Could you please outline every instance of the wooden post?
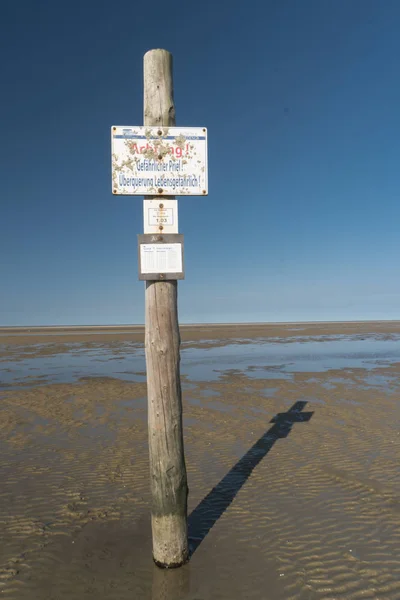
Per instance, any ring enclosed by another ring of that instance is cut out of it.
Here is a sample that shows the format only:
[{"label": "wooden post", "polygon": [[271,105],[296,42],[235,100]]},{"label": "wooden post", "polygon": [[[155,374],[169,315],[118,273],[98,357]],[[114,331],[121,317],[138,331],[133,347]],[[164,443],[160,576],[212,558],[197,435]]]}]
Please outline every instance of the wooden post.
[{"label": "wooden post", "polygon": [[[153,559],[158,566],[167,568],[182,566],[188,559],[187,510],[187,498],[188,492],[183,440],[181,387],[180,380],[180,338],[177,305],[177,281],[147,281],[145,296],[145,348],[147,371],[148,417],[152,511]],[[144,57],[144,125],[166,127],[175,125],[175,110],[173,96],[172,55],[164,50],[158,49],[147,52]]]}]

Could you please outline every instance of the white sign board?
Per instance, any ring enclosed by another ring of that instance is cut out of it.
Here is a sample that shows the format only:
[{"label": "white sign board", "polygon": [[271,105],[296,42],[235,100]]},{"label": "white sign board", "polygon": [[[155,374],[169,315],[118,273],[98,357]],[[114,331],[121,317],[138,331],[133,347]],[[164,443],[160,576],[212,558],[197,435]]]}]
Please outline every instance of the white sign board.
[{"label": "white sign board", "polygon": [[144,274],[159,273],[177,273],[182,272],[182,251],[180,243],[173,243],[169,244],[140,244],[140,254],[141,272]]},{"label": "white sign board", "polygon": [[207,128],[157,127],[112,126],[111,130],[112,148],[112,190],[114,194],[131,195],[143,195],[147,196],[162,195],[206,195],[208,191],[207,144]]},{"label": "white sign board", "polygon": [[143,204],[144,226],[144,233],[178,233],[178,203],[177,199],[161,198],[149,200],[145,199]]}]

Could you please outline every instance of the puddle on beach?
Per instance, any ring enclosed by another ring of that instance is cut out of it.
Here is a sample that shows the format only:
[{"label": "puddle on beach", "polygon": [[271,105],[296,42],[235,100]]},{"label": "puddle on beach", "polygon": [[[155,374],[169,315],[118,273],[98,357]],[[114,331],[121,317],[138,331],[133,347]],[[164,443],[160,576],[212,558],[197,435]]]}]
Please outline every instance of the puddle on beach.
[{"label": "puddle on beach", "polygon": [[[295,372],[323,373],[330,370],[349,369],[372,369],[389,365],[400,360],[400,338],[384,340],[370,336],[366,338],[342,336],[336,336],[332,339],[322,335],[320,341],[313,340],[306,343],[304,338],[297,342],[295,337],[289,341],[258,341],[254,343],[232,343],[210,347],[185,347],[184,343],[181,350],[181,372],[186,386],[192,381],[216,382],[227,376],[240,373],[251,379],[291,380]],[[77,382],[81,377],[112,377],[131,382],[145,382],[145,362],[143,346],[122,341],[118,348],[85,348],[84,344],[71,344],[69,351],[51,354],[51,344],[42,344],[30,348],[29,357],[25,353],[19,359],[14,346],[12,359],[2,355],[0,387],[6,389],[16,385],[30,387],[42,384]],[[366,385],[387,387],[391,380],[383,377],[374,380],[372,375],[366,380]],[[335,385],[333,380],[325,386]],[[47,354],[40,354],[45,347]]]}]

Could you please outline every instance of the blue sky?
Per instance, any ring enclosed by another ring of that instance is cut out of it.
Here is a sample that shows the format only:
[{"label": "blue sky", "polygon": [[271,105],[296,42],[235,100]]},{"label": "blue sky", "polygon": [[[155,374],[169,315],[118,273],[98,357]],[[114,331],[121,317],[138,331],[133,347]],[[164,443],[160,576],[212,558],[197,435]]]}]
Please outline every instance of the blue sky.
[{"label": "blue sky", "polygon": [[110,165],[110,126],[142,124],[143,106],[143,54],[151,48],[164,47],[173,53],[177,126],[207,126],[209,137],[209,197],[179,198],[180,232],[185,235],[186,279],[179,284],[180,322],[400,319],[400,282],[398,260],[400,245],[400,78],[400,2],[396,0],[282,0],[145,2],[88,0],[2,0],[0,8],[0,56],[2,77],[0,158],[1,162],[0,325],[143,323],[145,285],[137,280],[137,234],[142,232],[142,197],[112,196]]}]

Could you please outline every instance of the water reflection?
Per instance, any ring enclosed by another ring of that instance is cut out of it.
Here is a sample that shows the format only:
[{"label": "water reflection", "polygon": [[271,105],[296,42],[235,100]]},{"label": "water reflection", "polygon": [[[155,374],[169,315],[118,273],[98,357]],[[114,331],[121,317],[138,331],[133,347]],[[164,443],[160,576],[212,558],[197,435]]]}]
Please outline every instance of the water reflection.
[{"label": "water reflection", "polygon": [[187,598],[190,591],[190,566],[189,564],[177,569],[160,569],[154,565],[153,571],[152,592],[151,600],[183,600]]}]

